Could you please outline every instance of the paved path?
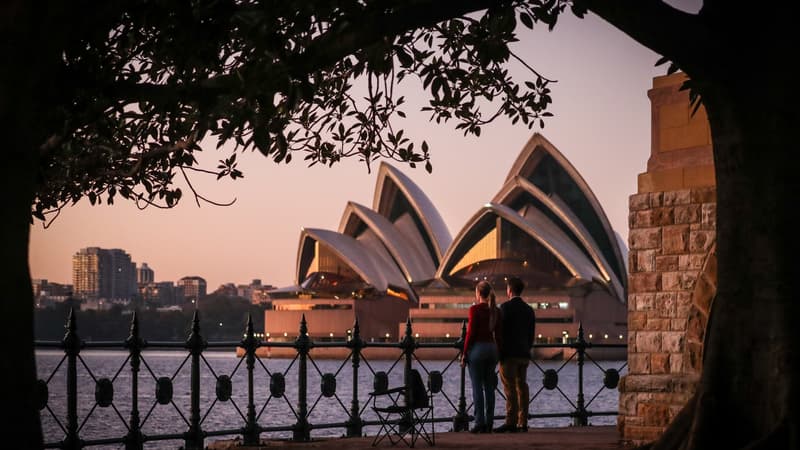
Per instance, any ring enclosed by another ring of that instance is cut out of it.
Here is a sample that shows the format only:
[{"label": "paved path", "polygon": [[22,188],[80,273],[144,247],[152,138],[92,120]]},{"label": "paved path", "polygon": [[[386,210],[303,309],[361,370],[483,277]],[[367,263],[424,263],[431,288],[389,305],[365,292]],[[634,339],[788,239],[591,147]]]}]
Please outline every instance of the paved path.
[{"label": "paved path", "polygon": [[[519,450],[523,449],[546,450],[627,450],[633,448],[621,444],[616,426],[588,426],[590,427],[532,428],[526,433],[498,434],[473,434],[466,432],[444,432],[436,434],[436,448],[449,449],[505,449]],[[208,449],[225,450],[266,450],[281,447],[294,450],[371,450],[391,447],[388,441],[383,441],[376,447],[371,447],[372,437],[340,438],[311,440],[311,442],[296,442],[280,440],[264,442],[262,446],[246,447],[230,442],[217,442],[209,445]],[[426,442],[419,440],[414,448],[424,449],[429,447]]]}]

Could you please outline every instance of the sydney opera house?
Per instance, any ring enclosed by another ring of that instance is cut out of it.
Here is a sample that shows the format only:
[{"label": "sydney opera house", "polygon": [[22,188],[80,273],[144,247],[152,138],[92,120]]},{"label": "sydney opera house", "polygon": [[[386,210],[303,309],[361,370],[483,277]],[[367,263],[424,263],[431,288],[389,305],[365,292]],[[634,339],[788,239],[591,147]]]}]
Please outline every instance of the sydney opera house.
[{"label": "sydney opera house", "polygon": [[357,316],[362,339],[369,342],[398,341],[410,316],[416,339],[438,341],[459,338],[470,305],[474,302],[474,283],[488,279],[497,289],[499,303],[505,300],[505,277],[522,277],[527,287],[523,296],[537,311],[536,335],[539,343],[563,343],[574,339],[582,323],[587,339],[599,343],[623,343],[626,336],[626,251],[589,186],[571,164],[550,142],[537,132],[525,145],[496,194],[488,203],[483,204],[454,237],[429,198],[411,179],[387,163],[381,164],[377,177],[372,208],[351,201],[345,206],[338,231],[308,228],[301,230],[296,263],[296,285],[271,291],[272,309],[266,312],[265,332],[271,341],[292,340],[297,337],[300,318],[305,315],[312,340],[347,340]]}]

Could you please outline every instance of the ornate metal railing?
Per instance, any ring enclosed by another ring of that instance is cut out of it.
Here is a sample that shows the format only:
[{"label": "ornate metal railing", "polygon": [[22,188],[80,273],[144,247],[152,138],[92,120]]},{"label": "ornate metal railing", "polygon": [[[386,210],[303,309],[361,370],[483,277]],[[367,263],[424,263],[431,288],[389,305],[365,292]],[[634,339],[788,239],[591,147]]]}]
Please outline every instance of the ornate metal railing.
[{"label": "ornate metal railing", "polygon": [[[410,370],[416,366],[428,379],[428,387],[436,386],[436,422],[451,423],[454,431],[467,430],[472,406],[466,399],[465,369],[458,364],[466,328],[463,324],[460,339],[452,342],[420,342],[414,338],[411,320],[407,321],[405,334],[399,342],[368,343],[361,339],[357,318],[348,341],[314,342],[309,337],[305,316],[301,319],[298,338],[293,342],[268,342],[257,338],[249,317],[242,341],[208,342],[202,336],[197,312],[193,318],[191,330],[186,342],[148,342],[141,338],[137,316],[133,314],[128,338],[121,342],[84,342],[79,338],[75,314],[71,311],[66,323],[66,333],[62,341],[36,341],[37,349],[61,349],[64,353],[47,378],[39,380],[38,403],[42,416],[49,416],[63,434],[60,440],[52,441],[53,436],[46,436],[46,448],[76,449],[93,446],[115,444],[128,449],[142,449],[147,442],[180,440],[186,450],[203,449],[208,437],[231,436],[246,445],[257,445],[263,434],[290,433],[293,441],[307,441],[315,429],[342,429],[347,437],[362,436],[366,427],[379,424],[368,408],[369,394],[361,391],[362,365],[366,367],[375,385],[387,382],[392,375],[396,383],[407,383]],[[535,346],[575,350],[556,368],[544,368],[541,362],[531,361],[542,374],[542,385],[537,389],[531,388],[531,404],[545,392],[559,392],[568,406],[564,411],[531,413],[528,420],[559,417],[571,419],[575,426],[587,425],[589,417],[615,415],[617,411],[593,411],[588,408],[602,391],[616,389],[624,363],[618,368],[603,368],[589,353],[594,348],[625,348],[626,344],[597,344],[585,341],[582,326],[575,342],[560,344],[539,344]],[[127,356],[112,377],[97,377],[80,353],[85,349],[124,350]],[[146,433],[142,431],[158,406],[172,405],[183,424],[183,431],[171,433]],[[185,351],[187,356],[170,376],[158,375],[148,362],[143,350],[174,349]],[[89,436],[84,426],[98,408],[112,410],[120,422],[109,428],[122,431],[109,437]],[[206,356],[213,350],[241,348],[243,355],[229,374],[217,373]],[[323,372],[311,354],[314,348],[346,348],[349,353],[334,372]],[[261,347],[292,349],[295,355],[285,368],[270,367],[257,353]],[[577,394],[574,402],[559,386],[559,372],[574,359],[577,363]],[[237,423],[220,426],[209,425],[206,421],[217,403],[229,403],[234,410]],[[66,402],[64,414],[59,414],[50,393],[54,377],[66,362],[66,395],[58,398]],[[188,361],[189,365],[188,393],[189,397],[188,413],[178,405],[173,397],[175,382]],[[587,401],[584,389],[584,366],[587,361],[595,365],[603,375],[602,385]],[[443,367],[435,369],[418,357],[417,350],[426,348],[452,349],[452,358],[442,362]],[[332,402],[335,409],[341,406],[343,421],[311,421],[310,417],[321,401]],[[365,356],[368,348],[398,349],[398,357],[384,370]],[[78,369],[83,368],[82,380],[94,382],[93,405],[79,412]],[[337,392],[337,378],[345,368],[350,368],[352,383],[348,407]],[[123,402],[114,400],[114,386],[124,382],[118,378],[126,370],[130,392],[122,412],[118,406]],[[233,395],[233,380],[244,363],[247,397]],[[287,395],[287,377],[296,364],[296,404],[292,404]],[[213,396],[201,386],[201,368],[205,368],[214,378]],[[290,414],[264,414],[271,403],[282,401]],[[140,389],[142,371],[146,381],[153,384],[156,392],[144,393]],[[254,380],[257,374],[268,379],[268,390]],[[210,406],[204,409],[200,403],[203,393]],[[309,380],[318,382],[318,390],[310,387]],[[295,423],[279,423],[286,416]],[[451,383],[457,379],[457,389]]]}]

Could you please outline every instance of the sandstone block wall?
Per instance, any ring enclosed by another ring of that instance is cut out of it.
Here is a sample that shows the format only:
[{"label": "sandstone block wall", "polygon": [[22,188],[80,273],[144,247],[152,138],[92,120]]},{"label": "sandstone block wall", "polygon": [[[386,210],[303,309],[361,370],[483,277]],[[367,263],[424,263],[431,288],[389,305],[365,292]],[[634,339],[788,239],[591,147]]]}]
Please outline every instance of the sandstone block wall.
[{"label": "sandstone block wall", "polygon": [[622,440],[639,444],[657,439],[694,392],[702,367],[703,344],[708,316],[716,290],[715,232],[716,228],[716,189],[711,132],[706,113],[702,105],[694,114],[687,90],[680,89],[686,78],[685,74],[679,72],[653,79],[653,88],[647,92],[651,103],[651,148],[646,171],[638,176],[638,193],[629,197],[628,374],[621,380],[618,424]]},{"label": "sandstone block wall", "polygon": [[[621,436],[627,441],[642,443],[656,439],[691,396],[699,376],[703,337],[709,304],[707,300],[694,298],[698,278],[703,278],[703,286],[710,286],[714,282],[703,277],[706,262],[715,242],[716,199],[714,186],[661,192],[648,192],[632,195],[629,200],[629,226],[628,375],[624,377],[620,386],[620,408],[618,422]],[[695,318],[692,333],[688,334],[691,316]],[[705,312],[697,308],[702,302],[706,303]]]}]

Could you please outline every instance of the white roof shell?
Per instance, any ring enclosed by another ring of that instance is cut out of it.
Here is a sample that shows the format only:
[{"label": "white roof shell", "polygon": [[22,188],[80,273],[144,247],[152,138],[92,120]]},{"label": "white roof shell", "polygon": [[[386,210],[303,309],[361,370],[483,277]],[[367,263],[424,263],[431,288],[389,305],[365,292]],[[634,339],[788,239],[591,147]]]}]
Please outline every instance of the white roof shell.
[{"label": "white roof shell", "polygon": [[[589,186],[572,164],[542,135],[537,132],[528,140],[512,166],[506,179],[506,183],[518,176],[525,178],[532,172],[541,159],[535,157],[535,152],[545,152],[550,154],[576,184],[593,209],[598,218],[611,246],[616,261],[606,261],[619,268],[620,272],[625,273],[625,261],[618,245],[616,235],[608,219],[599,202]],[[627,280],[621,280],[624,284]]]},{"label": "white roof shell", "polygon": [[354,202],[348,202],[342,217],[339,228],[339,232],[355,238],[354,230],[358,222],[363,222],[380,240],[399,266],[409,283],[432,279],[435,273],[436,268],[429,254],[410,242],[387,218],[364,206]]},{"label": "white roof shell", "polygon": [[300,273],[305,261],[301,261],[304,247],[308,242],[306,238],[310,238],[325,246],[334,253],[360,276],[364,281],[379,290],[385,292],[390,285],[404,288],[408,285],[400,269],[395,265],[372,253],[373,250],[368,245],[348,236],[329,230],[309,228],[303,228],[301,232],[298,253],[296,275],[296,283],[299,284],[308,274]]},{"label": "white roof shell", "polygon": [[496,203],[488,203],[481,208],[465,225],[454,240],[437,272],[437,278],[443,279],[449,269],[462,254],[460,247],[462,242],[469,238],[472,230],[481,220],[485,215],[495,215],[509,222],[524,231],[552,253],[567,269],[577,281],[602,281],[602,277],[596,267],[563,231],[540,211],[531,209],[529,214],[524,217],[508,206]]},{"label": "white roof shell", "polygon": [[527,179],[520,176],[515,176],[507,182],[495,196],[492,202],[507,205],[521,193],[526,192],[540,201],[562,221],[578,239],[591,257],[593,262],[598,269],[604,282],[610,286],[617,297],[624,302],[625,297],[624,288],[613,270],[603,255],[592,236],[566,204],[556,195],[549,196],[542,191]]},{"label": "white roof shell", "polygon": [[[450,232],[438,211],[430,200],[414,182],[404,174],[387,163],[382,162],[379,168],[372,209],[385,216],[392,210],[392,205],[382,203],[384,191],[389,186],[394,185],[404,196],[413,209],[413,213],[418,217],[423,226],[419,232],[425,234],[433,244],[434,250],[432,257],[434,263],[440,262],[452,241]],[[427,248],[421,250],[428,252]]]}]

